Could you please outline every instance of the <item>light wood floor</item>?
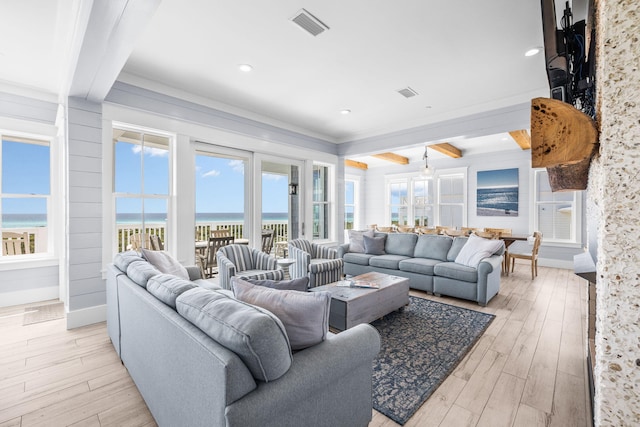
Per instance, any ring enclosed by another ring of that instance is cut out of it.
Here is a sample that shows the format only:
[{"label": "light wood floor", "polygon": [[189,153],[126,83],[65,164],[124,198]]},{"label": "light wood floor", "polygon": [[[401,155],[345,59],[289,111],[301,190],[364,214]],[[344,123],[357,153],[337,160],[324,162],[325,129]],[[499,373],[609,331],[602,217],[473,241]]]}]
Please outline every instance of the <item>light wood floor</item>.
[{"label": "light wood floor", "polygon": [[[412,291],[414,295],[490,313],[497,316],[487,331],[456,369],[408,422],[405,426],[527,426],[591,426],[585,366],[586,283],[567,270],[540,268],[540,275],[532,282],[528,265],[516,265],[516,273],[502,279],[501,292],[484,308],[452,298],[439,298]],[[105,323],[66,331],[64,319],[22,326],[26,306],[0,308],[0,427],[17,426],[139,426],[156,425],[135,386],[117,357],[107,336]],[[374,411],[371,427],[397,425],[393,421]]]}]

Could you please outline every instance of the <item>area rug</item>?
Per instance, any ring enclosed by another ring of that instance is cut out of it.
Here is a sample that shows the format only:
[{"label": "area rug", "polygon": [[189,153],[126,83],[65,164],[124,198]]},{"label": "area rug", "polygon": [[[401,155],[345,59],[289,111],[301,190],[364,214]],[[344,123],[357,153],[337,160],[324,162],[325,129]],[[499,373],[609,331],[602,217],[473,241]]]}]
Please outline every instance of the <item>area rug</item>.
[{"label": "area rug", "polygon": [[64,304],[61,302],[57,303],[35,306],[25,308],[25,312],[23,320],[23,325],[26,325],[64,318]]},{"label": "area rug", "polygon": [[454,369],[472,347],[496,316],[420,298],[410,296],[410,305],[403,310],[394,312],[372,323],[381,335],[381,350],[373,365],[373,408],[402,425],[409,419]]}]

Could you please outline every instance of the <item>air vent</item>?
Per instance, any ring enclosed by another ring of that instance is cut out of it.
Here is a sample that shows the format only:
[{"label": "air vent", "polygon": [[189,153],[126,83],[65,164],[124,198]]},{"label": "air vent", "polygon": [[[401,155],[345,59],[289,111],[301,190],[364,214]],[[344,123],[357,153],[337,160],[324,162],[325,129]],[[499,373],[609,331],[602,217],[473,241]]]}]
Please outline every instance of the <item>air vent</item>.
[{"label": "air vent", "polygon": [[409,87],[407,87],[396,91],[400,94],[406,98],[410,98],[417,95],[419,94],[416,91]]},{"label": "air vent", "polygon": [[323,32],[329,29],[329,27],[319,20],[305,9],[301,9],[301,10],[297,12],[295,16],[290,19],[304,30],[313,36],[317,36]]}]

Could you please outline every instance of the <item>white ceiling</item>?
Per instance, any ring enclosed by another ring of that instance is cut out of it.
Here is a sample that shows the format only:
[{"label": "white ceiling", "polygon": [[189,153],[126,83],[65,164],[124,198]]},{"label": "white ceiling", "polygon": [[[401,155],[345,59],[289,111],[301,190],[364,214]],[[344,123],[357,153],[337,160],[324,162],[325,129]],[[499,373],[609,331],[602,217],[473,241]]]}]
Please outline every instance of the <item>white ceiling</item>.
[{"label": "white ceiling", "polygon": [[[159,6],[143,25],[142,32],[127,40],[131,52],[118,79],[141,86],[203,100],[220,109],[258,119],[337,143],[350,141],[527,102],[533,97],[549,95],[543,55],[524,57],[525,50],[543,44],[540,3],[502,0],[452,2],[357,0],[342,2],[283,0],[272,1],[158,0]],[[89,23],[86,11],[93,3],[85,0],[24,0],[0,3],[0,14],[5,18],[0,30],[0,83],[17,85],[57,95],[69,87],[78,36]],[[329,26],[329,30],[313,38],[289,20],[303,7]],[[499,150],[505,146],[458,141],[455,145]],[[408,100],[395,91],[409,86],[419,94]],[[238,64],[249,63],[255,68],[249,74],[238,71]],[[423,147],[418,147],[413,155],[421,158]],[[341,109],[351,109],[350,115],[340,115]],[[509,148],[520,149],[512,141]],[[499,142],[503,135],[491,138]]]}]

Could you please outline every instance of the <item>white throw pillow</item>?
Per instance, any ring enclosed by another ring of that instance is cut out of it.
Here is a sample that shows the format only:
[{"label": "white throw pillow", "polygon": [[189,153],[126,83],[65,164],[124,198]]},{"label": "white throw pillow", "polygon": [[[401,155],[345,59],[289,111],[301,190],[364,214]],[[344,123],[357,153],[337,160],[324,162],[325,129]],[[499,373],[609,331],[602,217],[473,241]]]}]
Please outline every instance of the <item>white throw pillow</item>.
[{"label": "white throw pillow", "polygon": [[456,263],[475,268],[477,268],[481,260],[490,256],[497,252],[504,245],[503,241],[496,239],[487,239],[471,234],[455,259]]},{"label": "white throw pillow", "polygon": [[374,237],[374,230],[363,230],[362,231],[356,230],[349,230],[349,252],[361,253],[365,253],[364,238],[365,235],[369,237]]},{"label": "white throw pillow", "polygon": [[189,280],[189,276],[186,268],[176,261],[171,255],[164,251],[153,251],[145,249],[141,249],[144,258],[158,270],[163,273],[173,275],[183,279]]}]

